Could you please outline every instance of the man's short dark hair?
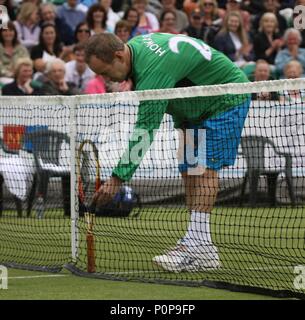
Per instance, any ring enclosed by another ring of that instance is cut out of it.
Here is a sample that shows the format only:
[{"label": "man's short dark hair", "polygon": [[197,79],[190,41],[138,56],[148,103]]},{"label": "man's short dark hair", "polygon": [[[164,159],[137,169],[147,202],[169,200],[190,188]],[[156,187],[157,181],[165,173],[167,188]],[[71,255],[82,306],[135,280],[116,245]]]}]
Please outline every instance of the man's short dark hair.
[{"label": "man's short dark hair", "polygon": [[115,35],[111,33],[102,33],[91,36],[86,43],[85,52],[86,60],[87,64],[92,56],[95,55],[99,59],[100,59],[106,63],[112,63],[114,59],[116,51],[124,51],[124,43]]}]

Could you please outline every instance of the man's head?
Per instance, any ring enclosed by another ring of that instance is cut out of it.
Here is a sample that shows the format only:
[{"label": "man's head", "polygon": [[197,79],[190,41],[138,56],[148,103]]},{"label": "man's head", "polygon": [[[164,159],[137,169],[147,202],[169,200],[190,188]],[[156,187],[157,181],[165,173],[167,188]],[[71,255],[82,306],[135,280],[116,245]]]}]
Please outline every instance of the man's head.
[{"label": "man's head", "polygon": [[269,80],[270,76],[270,67],[267,61],[261,59],[256,62],[256,65],[254,73],[254,80],[257,81],[265,81]]},{"label": "man's head", "polygon": [[47,63],[46,69],[46,73],[49,79],[55,83],[55,84],[59,85],[64,78],[65,74],[65,62],[58,58],[57,58],[53,60],[52,60]]},{"label": "man's head", "polygon": [[120,82],[125,80],[128,76],[131,70],[130,52],[128,48],[118,37],[113,34],[109,33],[102,33],[93,36],[89,38],[86,44],[85,51],[85,57],[86,61],[89,66],[96,74],[101,75],[107,77],[112,81]]}]

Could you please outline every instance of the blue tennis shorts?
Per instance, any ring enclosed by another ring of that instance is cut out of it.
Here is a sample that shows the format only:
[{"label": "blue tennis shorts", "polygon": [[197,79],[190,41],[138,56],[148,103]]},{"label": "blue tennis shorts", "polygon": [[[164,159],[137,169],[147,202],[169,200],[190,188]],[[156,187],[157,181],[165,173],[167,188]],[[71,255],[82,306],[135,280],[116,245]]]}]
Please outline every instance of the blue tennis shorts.
[{"label": "blue tennis shorts", "polygon": [[[224,167],[229,166],[234,164],[237,154],[243,128],[245,120],[247,116],[251,100],[249,99],[242,104],[235,107],[212,118],[205,120],[199,125],[196,126],[192,125],[185,127],[189,135],[193,135],[191,140],[194,141],[190,144],[184,133],[184,142],[183,151],[184,155],[182,159],[179,159],[179,170],[181,173],[185,172],[190,168],[194,168],[199,164],[203,165],[204,167],[218,171]],[[190,157],[186,155],[190,153],[190,149],[193,157],[197,161],[189,161]],[[198,141],[201,141],[199,149],[198,147]]]}]

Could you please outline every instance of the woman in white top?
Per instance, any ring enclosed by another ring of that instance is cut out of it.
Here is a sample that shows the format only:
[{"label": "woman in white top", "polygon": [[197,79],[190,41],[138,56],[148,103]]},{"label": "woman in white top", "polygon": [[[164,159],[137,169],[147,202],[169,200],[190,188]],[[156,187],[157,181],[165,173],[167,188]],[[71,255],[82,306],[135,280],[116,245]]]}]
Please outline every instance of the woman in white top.
[{"label": "woman in white top", "polygon": [[33,46],[37,45],[39,41],[40,30],[39,23],[39,11],[38,7],[34,4],[30,2],[24,2],[20,7],[19,13],[16,21],[14,21],[18,35],[18,39],[22,45],[23,45],[29,50],[31,50]]}]

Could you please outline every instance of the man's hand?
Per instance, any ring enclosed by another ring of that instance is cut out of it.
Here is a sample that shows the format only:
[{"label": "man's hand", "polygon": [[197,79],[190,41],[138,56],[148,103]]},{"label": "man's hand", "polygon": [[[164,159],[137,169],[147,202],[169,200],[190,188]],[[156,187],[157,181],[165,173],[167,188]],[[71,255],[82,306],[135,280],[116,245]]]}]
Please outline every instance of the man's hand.
[{"label": "man's hand", "polygon": [[122,184],[122,182],[119,178],[115,177],[112,177],[106,181],[93,196],[93,202],[95,203],[97,208],[102,206],[108,203],[114,198],[115,194],[119,191]]}]

